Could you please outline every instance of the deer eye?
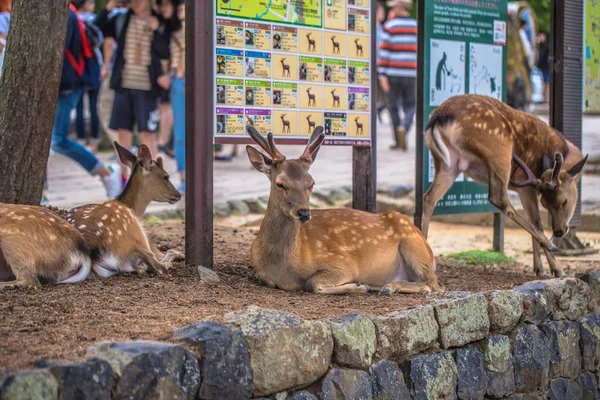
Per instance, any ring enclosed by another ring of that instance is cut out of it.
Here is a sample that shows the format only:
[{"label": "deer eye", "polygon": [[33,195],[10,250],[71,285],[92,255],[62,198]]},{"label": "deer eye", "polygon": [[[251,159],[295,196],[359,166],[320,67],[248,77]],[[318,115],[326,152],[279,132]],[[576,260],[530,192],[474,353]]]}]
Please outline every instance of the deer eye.
[{"label": "deer eye", "polygon": [[164,180],[167,180],[168,181],[170,177],[168,176],[170,175],[166,175],[164,178]]},{"label": "deer eye", "polygon": [[287,190],[287,189],[284,185],[280,183],[276,183],[276,186],[281,189],[283,190]]},{"label": "deer eye", "polygon": [[313,191],[314,187],[315,187],[315,183],[312,183],[309,188],[310,191]]},{"label": "deer eye", "polygon": [[562,205],[563,209],[567,204],[568,200],[565,200]]}]

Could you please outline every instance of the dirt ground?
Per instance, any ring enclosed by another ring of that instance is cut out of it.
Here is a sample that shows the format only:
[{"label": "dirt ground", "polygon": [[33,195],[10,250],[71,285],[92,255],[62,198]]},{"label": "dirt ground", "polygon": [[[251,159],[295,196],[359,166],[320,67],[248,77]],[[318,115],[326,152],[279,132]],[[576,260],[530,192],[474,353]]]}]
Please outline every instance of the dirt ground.
[{"label": "dirt ground", "polygon": [[[210,317],[217,318],[229,311],[238,310],[251,304],[293,312],[306,319],[316,319],[356,311],[371,316],[420,305],[430,300],[424,295],[364,296],[355,295],[323,296],[297,292],[291,293],[259,286],[253,278],[249,263],[249,248],[258,229],[226,226],[215,226],[215,269],[223,281],[218,284],[200,283],[195,270],[178,263],[164,277],[125,275],[105,280],[99,280],[70,285],[46,286],[41,289],[7,289],[0,292],[0,368],[20,369],[33,367],[34,361],[42,358],[53,361],[73,361],[83,359],[87,348],[95,342],[105,340],[121,341],[138,340],[154,340],[169,341],[174,330]],[[513,267],[459,265],[441,257],[438,261],[438,276],[446,290],[465,290],[478,292],[494,289],[508,289],[536,278],[528,265],[523,264]],[[439,254],[476,248],[488,249],[491,237],[485,228],[432,224],[431,243],[435,253]],[[183,251],[184,229],[182,221],[145,224],[151,242],[164,251],[170,247]],[[523,252],[530,244],[526,234],[507,232],[507,248],[514,247],[518,260],[530,263],[531,255]],[[598,267],[598,256],[585,260],[567,261],[569,273]],[[600,234],[583,237],[598,245]]]}]

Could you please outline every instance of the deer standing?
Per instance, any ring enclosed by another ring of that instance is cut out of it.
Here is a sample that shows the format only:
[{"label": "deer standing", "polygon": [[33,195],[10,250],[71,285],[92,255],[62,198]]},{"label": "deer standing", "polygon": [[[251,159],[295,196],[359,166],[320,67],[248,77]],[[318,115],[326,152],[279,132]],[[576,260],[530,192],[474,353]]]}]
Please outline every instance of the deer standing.
[{"label": "deer standing", "polygon": [[92,269],[100,277],[106,278],[118,273],[144,270],[139,263],[143,262],[149,270],[160,275],[171,266],[171,262],[182,256],[171,249],[160,262],[151,249],[140,222],[150,201],[176,203],[182,196],[170,182],[168,173],[164,170],[162,158],[159,157],[154,161],[148,148],[143,144],[139,149],[137,157],[115,142],[115,146],[121,163],[132,170],[131,176],[124,190],[117,199],[98,205],[87,205],[70,210],[66,220],[75,226],[82,234],[86,244],[92,253]]},{"label": "deer standing", "polygon": [[311,92],[310,92],[312,88],[310,87],[306,89],[308,96],[308,107],[312,107],[311,106],[312,103],[312,106],[316,107],[316,96],[315,94],[311,94]]},{"label": "deer standing", "polygon": [[285,77],[287,71],[287,77],[290,77],[290,65],[285,63],[286,58],[284,57],[283,59],[282,57],[280,61],[282,65],[282,77]]},{"label": "deer standing", "polygon": [[313,39],[311,39],[311,33],[307,33],[306,36],[308,40],[308,51],[316,51],[316,41]]},{"label": "deer standing", "polygon": [[354,42],[355,42],[356,52],[356,56],[363,56],[363,47],[360,43],[359,45],[359,39],[355,39]]},{"label": "deer standing", "polygon": [[338,108],[341,107],[340,104],[340,96],[339,96],[335,94],[336,90],[337,89],[333,89],[331,92],[333,100],[333,107],[336,107],[336,103]]},{"label": "deer standing", "polygon": [[[448,190],[461,172],[480,183],[489,185],[488,201],[530,233],[533,239],[534,272],[539,276],[545,275],[539,251],[542,245],[553,276],[564,275],[551,252],[557,247],[544,236],[539,210],[539,199],[552,217],[553,240],[564,236],[574,212],[578,196],[577,184],[586,160],[579,149],[535,116],[518,111],[493,98],[477,95],[460,95],[449,99],[433,112],[426,128],[426,143],[433,156],[436,173],[431,186],[424,198],[423,231],[427,237],[429,222],[436,204]],[[514,190],[518,192],[528,219],[517,213],[509,201],[507,190]]]},{"label": "deer standing", "polygon": [[308,122],[308,133],[312,132],[315,128],[316,123],[315,121],[311,121],[311,118],[312,114],[308,114],[306,118]]},{"label": "deer standing", "polygon": [[359,117],[357,117],[355,118],[356,128],[356,134],[358,135],[363,133],[363,124],[359,122]]},{"label": "deer standing", "polygon": [[0,203],[0,273],[3,279],[13,277],[12,281],[0,282],[0,289],[7,286],[41,286],[39,278],[55,283],[73,283],[85,280],[91,272],[91,263],[90,253],[80,232],[64,220],[46,209],[38,206],[30,206],[7,204]]},{"label": "deer standing", "polygon": [[290,125],[290,121],[285,119],[286,114],[284,112],[280,117],[282,121],[283,126],[282,131],[282,133],[290,133],[291,129]]},{"label": "deer standing", "polygon": [[309,199],[315,183],[308,171],[314,161],[324,138],[323,127],[319,126],[314,131],[300,159],[288,160],[278,150],[270,133],[267,140],[251,126],[247,128],[249,135],[269,156],[262,153],[251,146],[247,146],[247,153],[254,168],[267,175],[271,183],[271,188],[267,210],[256,239],[251,248],[251,264],[260,280],[269,287],[275,287],[285,290],[303,290],[315,293],[334,294],[367,293],[376,289],[385,294],[428,292],[441,290],[436,277],[434,256],[422,233],[404,216],[396,212],[379,215],[348,209],[310,211]]},{"label": "deer standing", "polygon": [[333,49],[332,53],[335,54],[337,49],[337,54],[340,54],[340,44],[338,41],[334,41],[336,36],[334,34],[331,38],[331,39],[333,45]]}]

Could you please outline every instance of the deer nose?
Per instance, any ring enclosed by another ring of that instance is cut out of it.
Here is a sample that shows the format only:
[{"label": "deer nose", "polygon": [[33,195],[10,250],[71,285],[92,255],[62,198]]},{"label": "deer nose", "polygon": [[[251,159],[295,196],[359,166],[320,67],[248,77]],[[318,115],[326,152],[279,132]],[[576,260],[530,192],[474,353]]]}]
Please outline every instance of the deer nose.
[{"label": "deer nose", "polygon": [[563,237],[564,236],[566,232],[562,230],[561,230],[554,231],[554,237],[559,238]]},{"label": "deer nose", "polygon": [[298,215],[300,222],[304,222],[302,223],[309,221],[311,216],[310,215],[310,210],[305,209],[301,209],[298,211]]}]

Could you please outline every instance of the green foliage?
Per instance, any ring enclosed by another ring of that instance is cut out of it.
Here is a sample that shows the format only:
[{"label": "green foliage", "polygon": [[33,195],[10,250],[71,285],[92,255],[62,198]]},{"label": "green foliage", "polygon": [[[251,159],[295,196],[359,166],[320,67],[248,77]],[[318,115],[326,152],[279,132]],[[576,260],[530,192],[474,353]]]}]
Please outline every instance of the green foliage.
[{"label": "green foliage", "polygon": [[538,26],[538,30],[550,32],[551,22],[551,0],[530,0],[529,3],[534,10],[536,14]]},{"label": "green foliage", "polygon": [[451,254],[446,257],[455,259],[458,264],[481,265],[512,265],[517,264],[516,260],[501,253],[492,251],[471,250],[464,252]]}]

